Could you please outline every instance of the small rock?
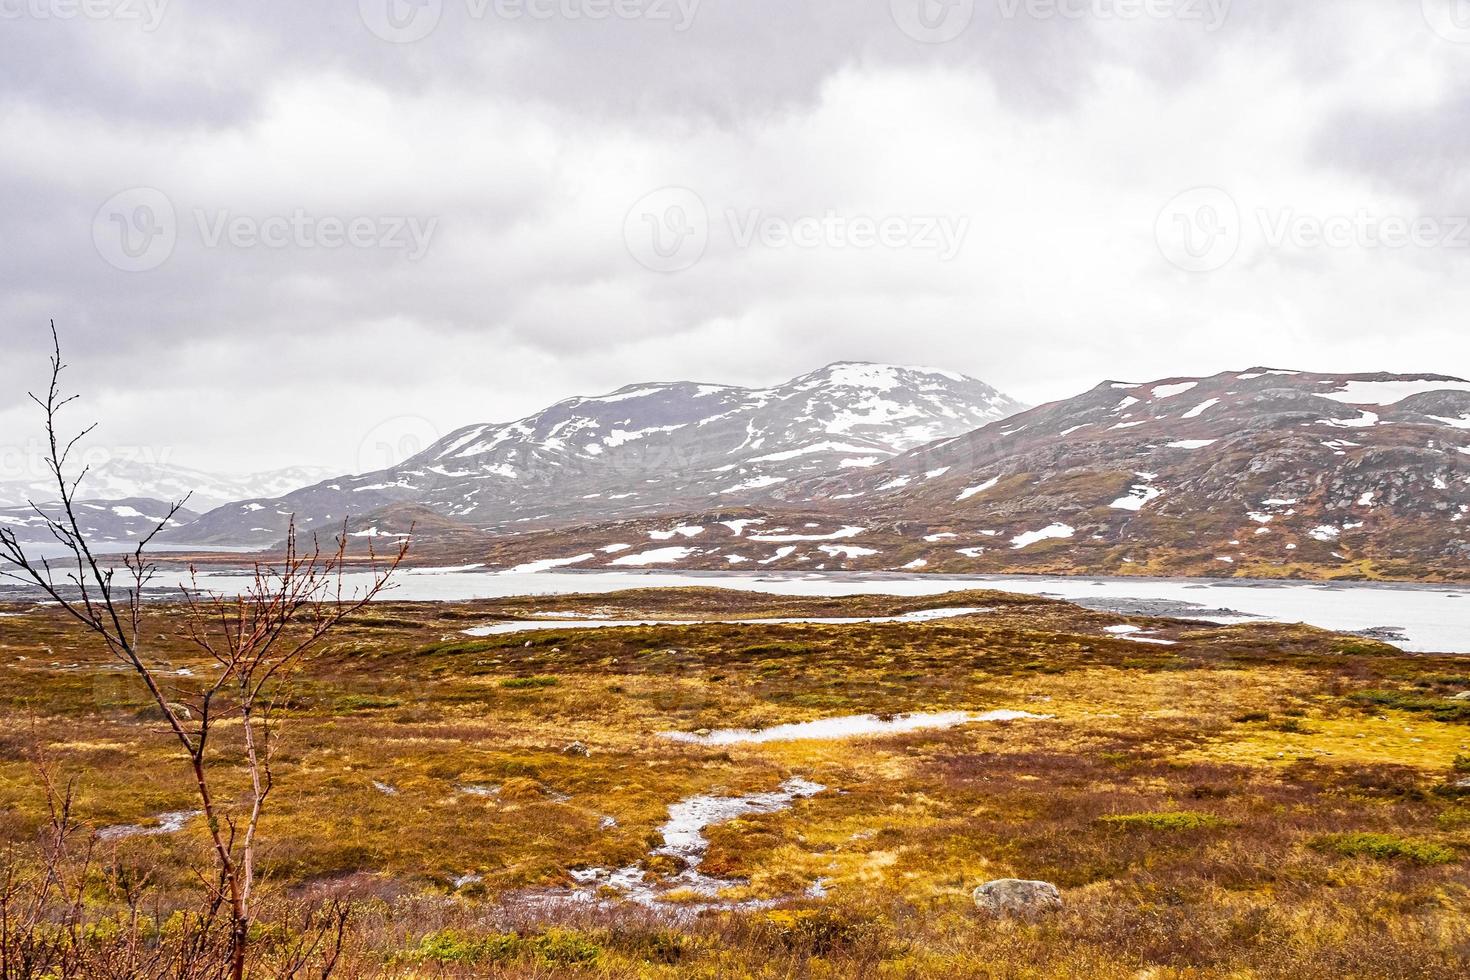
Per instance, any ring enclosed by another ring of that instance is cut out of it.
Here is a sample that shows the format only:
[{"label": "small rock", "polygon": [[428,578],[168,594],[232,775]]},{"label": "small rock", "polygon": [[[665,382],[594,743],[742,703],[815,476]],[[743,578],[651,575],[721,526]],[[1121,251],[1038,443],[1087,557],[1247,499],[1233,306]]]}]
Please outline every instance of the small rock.
[{"label": "small rock", "polygon": [[1461,701],[1470,701],[1470,691],[1464,691],[1452,696],[1450,700]]},{"label": "small rock", "polygon": [[978,910],[995,915],[1029,918],[1060,910],[1063,904],[1057,887],[1047,882],[1012,879],[1001,879],[988,882],[976,888],[972,896]]},{"label": "small rock", "polygon": [[585,744],[579,741],[574,741],[566,746],[563,750],[563,754],[571,756],[586,757],[590,755],[590,750]]}]

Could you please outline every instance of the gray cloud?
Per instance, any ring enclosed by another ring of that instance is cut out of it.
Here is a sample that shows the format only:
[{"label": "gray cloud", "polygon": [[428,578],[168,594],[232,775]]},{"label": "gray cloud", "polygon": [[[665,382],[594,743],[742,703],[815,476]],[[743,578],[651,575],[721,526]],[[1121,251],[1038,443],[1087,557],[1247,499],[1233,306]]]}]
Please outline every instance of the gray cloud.
[{"label": "gray cloud", "polygon": [[[1237,0],[1226,9],[1186,0],[1160,21],[1052,14],[1043,1],[978,0],[972,24],[950,43],[922,44],[899,29],[888,0],[702,0],[687,31],[660,20],[472,17],[469,0],[445,0],[437,28],[416,43],[389,43],[368,30],[357,2],[170,2],[153,32],[134,22],[0,21],[0,324],[0,443],[27,422],[18,394],[40,365],[46,319],[62,323],[77,371],[121,444],[163,439],[198,466],[350,464],[358,441],[376,425],[407,415],[443,428],[524,414],[557,397],[657,377],[767,384],[837,358],[923,362],[968,371],[1033,402],[1069,394],[1102,378],[1209,372],[1266,361],[1327,369],[1470,369],[1455,312],[1467,298],[1459,249],[1325,249],[1263,243],[1258,211],[1329,216],[1359,207],[1441,214],[1467,206],[1463,176],[1470,49],[1435,35],[1414,4]],[[848,219],[964,217],[969,231],[952,262],[916,248],[740,245],[729,213],[797,224],[832,213]],[[1161,207],[1181,192],[1204,184],[1228,190],[1246,226],[1235,260],[1210,274],[1184,272],[1164,259],[1154,229]],[[710,217],[709,249],[690,270],[660,274],[639,266],[623,236],[630,206],[670,184],[695,189]],[[117,193],[142,186],[165,194],[177,241],[157,267],[131,273],[109,264],[93,237],[121,232],[99,208]],[[364,246],[323,247],[321,222],[369,221],[378,237]],[[420,257],[388,241],[395,219],[433,223]],[[250,239],[298,216],[311,227],[277,247]],[[245,235],[210,241],[225,219],[243,219]],[[291,424],[302,392],[310,392],[308,425]]]}]

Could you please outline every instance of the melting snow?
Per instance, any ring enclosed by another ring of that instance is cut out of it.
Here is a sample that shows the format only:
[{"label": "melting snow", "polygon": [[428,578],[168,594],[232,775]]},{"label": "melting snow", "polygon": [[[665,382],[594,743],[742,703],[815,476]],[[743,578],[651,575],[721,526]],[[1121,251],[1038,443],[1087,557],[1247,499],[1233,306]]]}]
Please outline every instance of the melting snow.
[{"label": "melting snow", "polygon": [[1001,478],[995,477],[978,486],[967,488],[957,497],[957,501],[964,501],[972,497],[989,490],[996,486]]},{"label": "melting snow", "polygon": [[1129,494],[1112,502],[1111,507],[1115,509],[1134,511],[1140,511],[1147,504],[1163,494],[1163,490],[1143,484],[1132,486]]},{"label": "melting snow", "polygon": [[750,490],[763,489],[783,482],[787,482],[787,478],[768,476],[758,476],[718,492],[722,494],[730,494]]},{"label": "melting snow", "polygon": [[482,637],[551,630],[569,630],[600,629],[673,625],[680,626],[713,624],[754,626],[803,625],[915,624],[933,622],[989,612],[987,607],[955,607],[920,610],[893,616],[861,617],[787,617],[783,618],[682,620],[674,619],[624,620],[602,620],[580,619],[574,621],[546,620],[526,620],[497,623],[461,631],[465,636]]},{"label": "melting snow", "polygon": [[866,528],[855,526],[846,526],[838,530],[827,534],[813,535],[778,534],[748,535],[746,540],[771,543],[780,543],[798,541],[826,541],[846,539],[857,536],[865,532]]},{"label": "melting snow", "polygon": [[1191,419],[1198,418],[1207,411],[1220,403],[1220,399],[1216,398],[1212,398],[1194,407],[1184,414],[1181,418],[1186,419]]},{"label": "melting snow", "polygon": [[1399,381],[1349,381],[1339,386],[1335,391],[1318,393],[1323,397],[1348,404],[1386,406],[1395,404],[1411,396],[1428,392],[1445,390],[1454,391],[1470,391],[1470,382],[1457,381],[1415,380]]},{"label": "melting snow", "polygon": [[1364,410],[1359,418],[1351,419],[1330,419],[1319,420],[1318,424],[1336,427],[1357,428],[1365,428],[1375,426],[1379,423],[1379,416],[1371,412]]},{"label": "melting snow", "polygon": [[698,871],[711,844],[703,832],[710,827],[751,815],[775,813],[789,808],[798,800],[813,797],[827,788],[799,777],[785,781],[777,792],[734,797],[694,796],[669,807],[669,819],[660,829],[664,844],[651,853],[679,859],[684,869],[660,882],[649,882],[646,872],[635,864],[613,871],[595,868],[570,872],[579,887],[568,893],[543,895],[548,900],[590,905],[600,903],[599,893],[603,888],[619,892],[625,899],[652,909],[669,892],[693,893],[707,900],[702,902],[680,901],[676,909],[688,915],[711,909],[752,909],[766,907],[773,903],[756,900],[738,903],[718,902],[718,894],[743,882],[716,878]]},{"label": "melting snow", "polygon": [[1160,399],[1173,397],[1198,387],[1198,381],[1190,381],[1181,383],[1156,386],[1152,390],[1153,397]]},{"label": "melting snow", "polygon": [[670,530],[649,532],[649,538],[656,540],[669,540],[677,534],[687,538],[693,538],[703,533],[705,528],[701,526],[693,526],[685,525]]},{"label": "melting snow", "polygon": [[161,814],[157,818],[157,826],[147,827],[136,825],[122,825],[103,828],[97,832],[97,839],[109,842],[139,836],[157,836],[174,834],[182,831],[185,825],[191,820],[202,815],[199,811],[179,811]]},{"label": "melting snow", "polygon": [[738,538],[744,533],[746,528],[752,525],[764,525],[764,520],[748,519],[743,520],[722,520],[722,524],[731,529],[731,533]]},{"label": "melting snow", "polygon": [[1183,440],[1167,444],[1167,448],[1190,450],[1195,450],[1207,447],[1214,444],[1219,440],[1209,439],[1204,439],[1200,440]]},{"label": "melting snow", "polygon": [[632,555],[628,555],[614,560],[609,564],[617,566],[643,566],[678,562],[688,557],[696,551],[692,548],[682,547],[670,547],[672,548],[655,549]]},{"label": "melting snow", "polygon": [[578,564],[592,559],[596,556],[592,553],[586,553],[581,555],[566,558],[538,560],[503,570],[500,574],[512,574],[535,573],[543,572],[555,568]]},{"label": "melting snow", "polygon": [[850,545],[821,545],[819,550],[833,557],[857,558],[879,554],[878,550]]},{"label": "melting snow", "polygon": [[981,713],[959,711],[923,714],[903,714],[885,718],[873,714],[832,718],[808,722],[787,724],[759,730],[737,729],[716,730],[706,735],[683,733],[663,733],[663,738],[684,743],[711,746],[726,746],[738,744],[760,744],[808,739],[833,740],[867,736],[902,734],[922,730],[945,729],[973,723],[1024,720],[1045,720],[1051,717],[1011,710],[997,710]]},{"label": "melting snow", "polygon": [[1055,523],[1041,530],[1026,532],[1018,535],[1011,539],[1013,550],[1019,550],[1044,540],[1053,539],[1064,539],[1073,537],[1076,531],[1073,527],[1060,523]]}]

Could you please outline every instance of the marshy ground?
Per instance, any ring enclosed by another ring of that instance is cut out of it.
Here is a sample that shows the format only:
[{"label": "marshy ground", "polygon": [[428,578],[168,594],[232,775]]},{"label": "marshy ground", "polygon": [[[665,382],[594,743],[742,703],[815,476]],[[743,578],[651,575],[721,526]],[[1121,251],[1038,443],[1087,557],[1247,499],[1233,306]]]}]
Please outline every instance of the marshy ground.
[{"label": "marshy ground", "polygon": [[[1470,666],[1453,657],[1410,656],[1373,641],[1272,624],[1233,627],[1111,615],[1023,596],[978,591],[932,598],[795,599],[706,589],[450,604],[381,603],[331,642],[277,712],[286,738],[265,833],[267,886],[283,898],[345,894],[358,903],[342,970],[349,976],[1010,977],[1463,976],[1470,958],[1470,728]],[[33,755],[42,747],[59,773],[77,780],[78,811],[94,828],[142,827],[193,808],[188,779],[136,683],[55,610],[10,605],[0,626],[0,840],[24,848],[44,820]],[[559,900],[593,869],[639,868],[650,883],[679,877],[682,859],[659,852],[672,805],[691,797],[769,794],[796,778],[825,789],[709,828],[700,873],[728,881],[722,911],[689,890],[669,889],[650,908],[610,888],[581,903]],[[995,710],[1049,716],[855,738],[707,745],[661,735],[771,726],[851,715]],[[931,622],[773,625],[695,624],[470,636],[463,631],[499,621],[564,613],[603,619],[886,616],[954,606],[988,611]],[[177,833],[108,833],[98,849],[164,896],[188,894],[205,854],[202,827],[187,821]],[[986,880],[1011,877],[1047,880],[1061,888],[1065,910],[1034,922],[994,921],[977,914],[969,893]],[[209,670],[178,635],[178,612],[158,606],[145,629],[184,694]]]}]

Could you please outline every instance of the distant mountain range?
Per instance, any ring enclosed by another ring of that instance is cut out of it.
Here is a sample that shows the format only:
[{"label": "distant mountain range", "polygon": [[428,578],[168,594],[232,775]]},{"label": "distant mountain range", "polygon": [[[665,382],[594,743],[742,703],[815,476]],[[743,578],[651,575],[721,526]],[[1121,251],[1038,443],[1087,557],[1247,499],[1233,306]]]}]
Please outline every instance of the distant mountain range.
[{"label": "distant mountain range", "polygon": [[[295,467],[248,475],[221,475],[184,467],[113,457],[91,468],[83,485],[85,497],[99,501],[122,502],[143,499],[178,501],[190,494],[190,509],[201,513],[240,499],[277,496],[332,475],[332,470],[316,467]],[[29,480],[0,482],[0,508],[23,508],[29,500],[44,504],[57,498],[56,487],[38,475]]]},{"label": "distant mountain range", "polygon": [[611,524],[502,543],[491,555],[497,565],[587,555],[569,566],[725,568],[743,565],[779,568],[1180,575],[1426,578],[1470,578],[1470,382],[1437,375],[1329,375],[1261,368],[1203,378],[1170,378],[1148,383],[1106,382],[1086,393],[914,449],[878,466],[829,472],[808,480],[783,483],[754,509],[683,513],[667,520]]},{"label": "distant mountain range", "polygon": [[915,447],[970,431],[1025,407],[980,381],[947,371],[840,362],[772,388],[756,389],[684,382],[632,385],[603,396],[571,398],[516,422],[479,424],[462,428],[393,468],[360,476],[340,476],[278,497],[241,500],[215,510],[169,537],[190,543],[269,546],[281,540],[292,514],[303,528],[325,528],[350,516],[367,518],[408,507],[423,508],[453,522],[500,534],[679,510],[743,504],[767,499],[775,488],[825,474],[869,469]]},{"label": "distant mountain range", "polygon": [[[1149,382],[1105,382],[1078,396],[1028,410],[982,382],[946,371],[842,362],[766,390],[688,383],[635,384],[604,396],[568,399],[515,423],[469,425],[387,471],[322,480],[184,515],[162,537],[172,545],[270,548],[280,542],[292,516],[308,531],[347,527],[359,545],[415,531],[415,561],[537,568],[730,568],[1450,579],[1470,579],[1470,382],[1441,375],[1331,375],[1267,368]],[[162,504],[131,494],[91,503],[88,520],[127,541]],[[0,522],[15,526],[28,515],[0,509]],[[175,497],[188,487],[155,479]],[[112,486],[141,487],[114,475]]]}]

